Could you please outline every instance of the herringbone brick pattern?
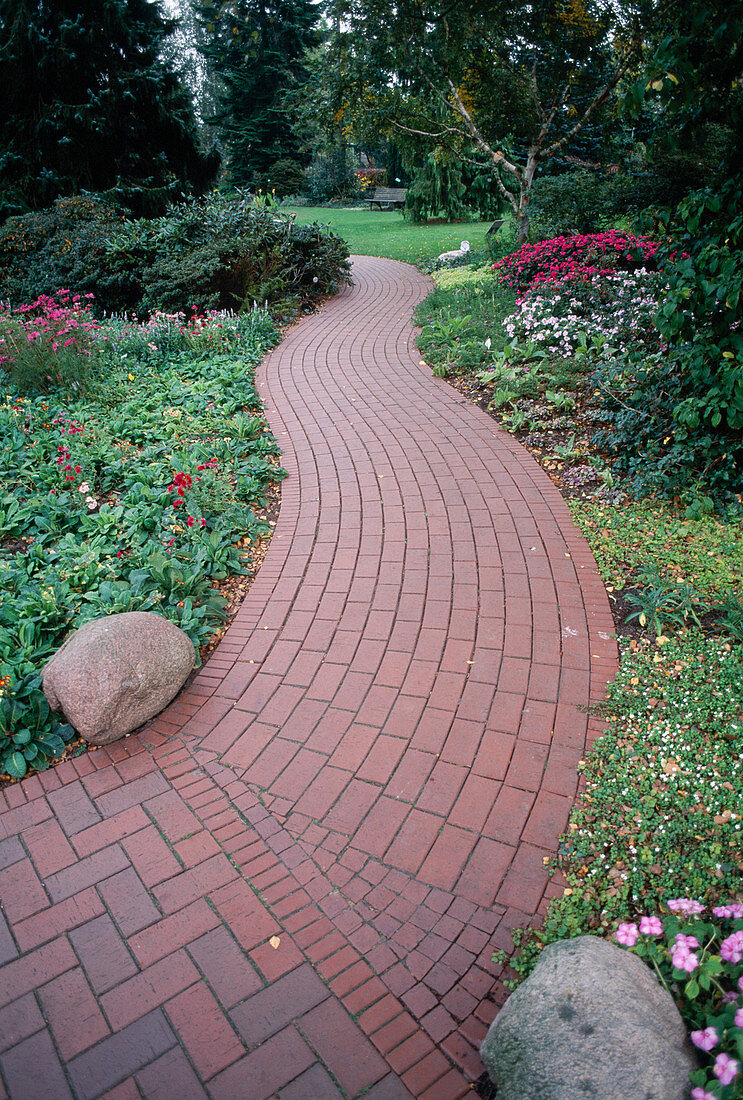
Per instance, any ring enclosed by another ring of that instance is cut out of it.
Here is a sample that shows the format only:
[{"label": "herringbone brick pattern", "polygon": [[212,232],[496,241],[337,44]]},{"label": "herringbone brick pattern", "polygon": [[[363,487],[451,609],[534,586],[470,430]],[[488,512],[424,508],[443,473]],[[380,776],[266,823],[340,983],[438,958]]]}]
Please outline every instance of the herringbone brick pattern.
[{"label": "herringbone brick pattern", "polygon": [[585,708],[601,698],[616,661],[607,601],[588,550],[552,484],[517,445],[419,363],[408,318],[429,284],[411,268],[387,260],[359,259],[355,287],[294,328],[263,366],[260,387],[290,475],[284,484],[281,517],[267,558],[244,606],[215,653],[173,705],[139,734],[0,793],[0,1097],[225,1098],[419,1097],[456,1100],[482,1072],[476,1049],[504,996],[491,956],[560,889],[545,870],[577,789],[576,763],[599,728]]}]

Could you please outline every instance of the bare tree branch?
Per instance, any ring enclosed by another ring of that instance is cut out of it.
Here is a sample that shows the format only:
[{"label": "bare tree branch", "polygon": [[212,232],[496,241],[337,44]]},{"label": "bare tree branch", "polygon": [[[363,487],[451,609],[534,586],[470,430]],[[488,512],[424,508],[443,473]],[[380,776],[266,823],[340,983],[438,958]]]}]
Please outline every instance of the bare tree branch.
[{"label": "bare tree branch", "polygon": [[580,132],[596,109],[605,103],[627,69],[636,47],[637,42],[633,40],[611,79],[606,85],[594,98],[585,111],[583,115],[567,134],[556,141],[541,153],[540,159],[547,159],[564,146]]}]

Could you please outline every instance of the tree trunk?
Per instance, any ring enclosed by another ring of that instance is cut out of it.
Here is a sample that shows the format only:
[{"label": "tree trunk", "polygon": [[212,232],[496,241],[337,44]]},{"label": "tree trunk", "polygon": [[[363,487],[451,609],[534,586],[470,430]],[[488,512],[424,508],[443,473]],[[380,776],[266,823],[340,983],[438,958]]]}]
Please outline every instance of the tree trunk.
[{"label": "tree trunk", "polygon": [[530,228],[530,203],[533,180],[538,164],[538,156],[536,150],[531,150],[528,157],[526,169],[519,179],[520,188],[516,227],[517,227],[517,244],[520,249],[527,242]]}]

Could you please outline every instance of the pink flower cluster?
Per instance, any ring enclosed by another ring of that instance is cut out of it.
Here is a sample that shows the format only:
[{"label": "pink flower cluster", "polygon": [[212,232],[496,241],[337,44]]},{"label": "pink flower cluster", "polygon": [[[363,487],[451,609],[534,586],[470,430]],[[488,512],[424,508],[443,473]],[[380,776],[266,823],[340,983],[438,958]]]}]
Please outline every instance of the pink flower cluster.
[{"label": "pink flower cluster", "polygon": [[722,942],[720,946],[720,956],[724,961],[732,963],[739,963],[743,958],[743,929],[733,933],[724,940]]},{"label": "pink flower cluster", "polygon": [[[27,345],[44,345],[56,352],[62,349],[72,349],[76,355],[92,356],[91,344],[99,336],[101,329],[90,313],[90,302],[85,300],[94,298],[94,294],[72,295],[69,290],[64,289],[56,292],[54,296],[40,295],[33,303],[20,305],[15,312],[20,318]],[[17,345],[17,334],[11,327],[0,331],[0,343],[7,347],[9,354],[0,358],[0,362],[13,362],[19,353]],[[3,310],[6,319],[11,319],[14,312],[8,308]]]},{"label": "pink flower cluster", "polygon": [[[589,280],[595,276],[609,274],[618,267],[631,269],[637,266],[651,266],[659,246],[655,241],[612,229],[601,233],[564,236],[523,246],[520,250],[493,264],[493,270],[499,270],[502,283],[517,290],[519,297],[529,289],[543,283],[554,283],[577,280]],[[633,249],[639,253],[638,259],[633,254]]]},{"label": "pink flower cluster", "polygon": [[671,945],[671,960],[674,967],[687,973],[692,973],[699,965],[699,959],[692,949],[699,947],[699,942],[695,936],[678,933]]}]

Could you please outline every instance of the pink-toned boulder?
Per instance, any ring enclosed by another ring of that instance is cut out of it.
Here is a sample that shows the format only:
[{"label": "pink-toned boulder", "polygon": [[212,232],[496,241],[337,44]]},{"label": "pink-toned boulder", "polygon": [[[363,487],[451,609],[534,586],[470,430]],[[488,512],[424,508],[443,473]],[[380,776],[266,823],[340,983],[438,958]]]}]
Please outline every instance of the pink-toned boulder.
[{"label": "pink-toned boulder", "polygon": [[177,694],[194,666],[196,657],[194,646],[186,634],[172,622],[153,612],[126,612],[97,619],[85,624],[72,634],[45,666],[43,673],[43,691],[52,709],[60,711],[84,739],[95,745],[109,744],[135,729],[161,711]]}]

